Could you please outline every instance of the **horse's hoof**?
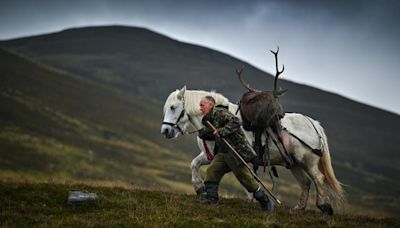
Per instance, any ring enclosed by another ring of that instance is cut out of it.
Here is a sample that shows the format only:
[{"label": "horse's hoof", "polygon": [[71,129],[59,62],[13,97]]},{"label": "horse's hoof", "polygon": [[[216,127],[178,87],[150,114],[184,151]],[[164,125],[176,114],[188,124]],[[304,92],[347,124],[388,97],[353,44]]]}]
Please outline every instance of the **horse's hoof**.
[{"label": "horse's hoof", "polygon": [[196,202],[198,203],[202,203],[206,198],[206,193],[205,192],[202,194],[198,194],[196,197]]},{"label": "horse's hoof", "polygon": [[318,208],[325,214],[329,215],[333,215],[333,210],[331,205],[327,203],[321,205],[317,205]]},{"label": "horse's hoof", "polygon": [[200,202],[204,200],[206,195],[205,187],[203,186],[201,187],[200,188],[196,190],[196,202],[200,203]]},{"label": "horse's hoof", "polygon": [[196,194],[199,195],[203,194],[204,192],[205,194],[205,186],[202,186],[196,190]]},{"label": "horse's hoof", "polygon": [[306,207],[305,205],[301,205],[297,204],[297,205],[290,209],[290,213],[295,214],[295,213],[299,213],[305,211]]}]

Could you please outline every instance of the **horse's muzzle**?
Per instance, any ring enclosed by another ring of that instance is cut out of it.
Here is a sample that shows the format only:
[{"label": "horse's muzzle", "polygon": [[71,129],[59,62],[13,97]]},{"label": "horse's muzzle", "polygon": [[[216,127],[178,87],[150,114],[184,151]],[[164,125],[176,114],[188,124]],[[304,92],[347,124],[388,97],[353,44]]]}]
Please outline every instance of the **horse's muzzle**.
[{"label": "horse's muzzle", "polygon": [[174,138],[176,134],[176,132],[174,128],[168,125],[163,124],[161,128],[161,134],[165,136],[168,139]]}]

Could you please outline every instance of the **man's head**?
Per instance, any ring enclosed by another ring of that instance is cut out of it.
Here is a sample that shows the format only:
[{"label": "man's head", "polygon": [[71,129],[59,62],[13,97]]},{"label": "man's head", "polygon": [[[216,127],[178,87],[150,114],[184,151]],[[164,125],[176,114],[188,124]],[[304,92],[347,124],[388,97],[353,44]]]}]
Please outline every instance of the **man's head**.
[{"label": "man's head", "polygon": [[200,102],[200,108],[201,112],[205,115],[209,113],[210,110],[214,107],[215,103],[215,99],[211,96],[206,96],[202,98]]}]

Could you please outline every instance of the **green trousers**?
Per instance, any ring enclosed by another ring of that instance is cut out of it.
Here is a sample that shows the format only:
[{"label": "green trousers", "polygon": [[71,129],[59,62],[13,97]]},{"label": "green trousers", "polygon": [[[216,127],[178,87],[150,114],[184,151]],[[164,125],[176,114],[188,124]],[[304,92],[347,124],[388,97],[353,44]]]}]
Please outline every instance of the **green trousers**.
[{"label": "green trousers", "polygon": [[259,187],[259,185],[251,173],[244,164],[238,165],[233,157],[235,155],[228,153],[218,153],[214,158],[211,163],[209,167],[207,168],[205,181],[214,182],[219,183],[223,176],[228,172],[232,171],[236,177],[245,188],[250,192],[255,192]]}]

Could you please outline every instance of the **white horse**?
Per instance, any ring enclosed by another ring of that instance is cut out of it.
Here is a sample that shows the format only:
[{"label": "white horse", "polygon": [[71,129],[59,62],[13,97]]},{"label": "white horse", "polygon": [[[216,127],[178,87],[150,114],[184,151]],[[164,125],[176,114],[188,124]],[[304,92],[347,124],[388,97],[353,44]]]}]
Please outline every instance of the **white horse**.
[{"label": "white horse", "polygon": [[[317,195],[316,205],[323,213],[334,214],[330,202],[343,202],[343,191],[340,183],[336,178],[332,168],[329,150],[326,136],[322,127],[318,122],[304,115],[296,113],[287,113],[281,121],[282,126],[299,138],[296,138],[284,131],[283,137],[285,146],[288,150],[289,154],[293,157],[295,165],[291,170],[294,176],[297,180],[302,190],[299,200],[292,210],[306,210],[308,198],[311,182],[315,184]],[[216,105],[221,104],[229,107],[229,112],[236,113],[238,105],[229,102],[227,98],[220,94],[213,92],[209,92],[197,90],[186,90],[186,86],[181,89],[173,92],[168,96],[164,106],[164,119],[161,128],[161,132],[167,139],[176,138],[180,135],[188,133],[191,127],[197,130],[203,127],[201,120],[203,116],[200,111],[199,104],[202,97],[209,95],[213,97],[216,101]],[[214,141],[204,141],[197,137],[197,142],[200,149],[200,154],[191,161],[192,177],[192,183],[197,193],[204,185],[203,180],[200,174],[200,166],[210,164],[213,156]],[[270,140],[269,144],[270,160],[270,165],[277,165],[286,166],[276,146]],[[253,132],[244,131],[247,138],[252,146],[254,140]],[[321,147],[322,153],[321,157],[312,152],[311,147],[317,148]],[[237,115],[241,120],[239,111]],[[265,158],[267,153],[263,153]],[[304,143],[300,142],[300,138]],[[307,143],[310,147],[306,146]]]}]

